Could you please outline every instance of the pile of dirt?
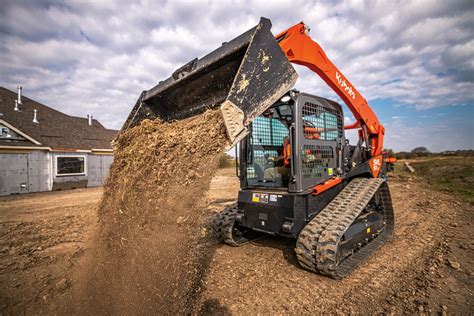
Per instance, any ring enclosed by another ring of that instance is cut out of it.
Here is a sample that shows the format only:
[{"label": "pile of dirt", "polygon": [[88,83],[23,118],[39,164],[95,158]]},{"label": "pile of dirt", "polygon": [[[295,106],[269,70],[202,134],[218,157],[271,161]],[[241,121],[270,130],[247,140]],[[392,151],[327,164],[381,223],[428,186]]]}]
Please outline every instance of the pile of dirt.
[{"label": "pile of dirt", "polygon": [[181,121],[168,122],[144,120],[140,125],[120,134],[116,141],[115,157],[98,212],[99,228],[95,258],[90,261],[87,286],[83,291],[86,301],[81,303],[86,312],[131,314],[144,313],[165,313],[190,312],[195,295],[199,292],[201,275],[209,256],[205,241],[208,234],[204,220],[203,197],[218,166],[218,158],[227,144],[225,127],[219,110],[209,110],[202,115]]}]

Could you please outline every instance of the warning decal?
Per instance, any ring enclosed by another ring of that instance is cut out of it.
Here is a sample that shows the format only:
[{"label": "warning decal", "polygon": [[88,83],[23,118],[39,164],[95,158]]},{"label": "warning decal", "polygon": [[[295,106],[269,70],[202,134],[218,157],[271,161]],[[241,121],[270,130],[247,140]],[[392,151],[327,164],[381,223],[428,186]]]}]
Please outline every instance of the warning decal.
[{"label": "warning decal", "polygon": [[252,198],[252,202],[263,203],[268,203],[269,199],[269,195],[268,194],[258,193],[253,193]]}]

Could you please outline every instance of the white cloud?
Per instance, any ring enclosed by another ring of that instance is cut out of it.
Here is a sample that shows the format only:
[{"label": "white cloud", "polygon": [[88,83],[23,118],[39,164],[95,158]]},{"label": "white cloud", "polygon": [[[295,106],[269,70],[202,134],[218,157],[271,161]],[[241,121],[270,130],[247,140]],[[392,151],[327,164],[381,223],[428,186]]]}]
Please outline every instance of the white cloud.
[{"label": "white cloud", "polygon": [[[431,151],[438,152],[448,150],[454,150],[470,148],[474,148],[474,142],[473,138],[466,134],[466,130],[460,128],[460,124],[465,124],[461,119],[451,120],[437,120],[433,125],[427,125],[425,121],[421,121],[416,124],[411,123],[403,119],[395,119],[385,125],[386,130],[385,137],[385,143],[387,148],[394,148],[398,151],[410,151],[417,146],[422,146],[426,147]],[[474,132],[474,127],[471,126],[468,130],[472,136]]]}]

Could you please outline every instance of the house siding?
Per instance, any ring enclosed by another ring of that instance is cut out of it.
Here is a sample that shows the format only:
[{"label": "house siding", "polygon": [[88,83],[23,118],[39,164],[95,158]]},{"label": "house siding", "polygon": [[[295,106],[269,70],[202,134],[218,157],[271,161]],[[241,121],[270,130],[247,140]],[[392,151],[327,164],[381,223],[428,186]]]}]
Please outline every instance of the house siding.
[{"label": "house siding", "polygon": [[[57,190],[99,186],[103,185],[108,174],[111,165],[113,161],[113,155],[101,155],[85,153],[59,152],[52,152],[37,150],[33,150],[25,153],[4,153],[0,152],[0,196]],[[57,174],[56,157],[61,156],[76,156],[79,155],[84,156],[86,163],[85,175],[61,176]]]},{"label": "house siding", "polygon": [[100,186],[104,184],[108,174],[108,172],[113,161],[113,155],[98,155],[92,154],[88,156],[88,182],[87,186],[89,187]]},{"label": "house siding", "polygon": [[35,192],[50,191],[52,188],[51,165],[51,153],[44,151],[35,150],[28,153],[28,174],[29,192]]},{"label": "house siding", "polygon": [[0,153],[0,195],[21,194],[28,193],[28,155],[25,153]]}]

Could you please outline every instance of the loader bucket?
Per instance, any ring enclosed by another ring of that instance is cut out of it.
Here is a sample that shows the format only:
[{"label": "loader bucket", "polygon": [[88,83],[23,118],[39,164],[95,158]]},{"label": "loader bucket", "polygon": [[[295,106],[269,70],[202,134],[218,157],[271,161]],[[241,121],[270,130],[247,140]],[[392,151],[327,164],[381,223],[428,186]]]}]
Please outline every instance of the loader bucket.
[{"label": "loader bucket", "polygon": [[149,90],[142,93],[126,121],[122,129],[126,129],[134,126],[144,119],[179,120],[199,114],[210,108],[220,107],[222,112],[230,141],[234,144],[247,134],[247,126],[254,118],[262,113],[295,84],[297,77],[296,72],[280,48],[271,31],[271,21],[262,17],[259,24],[241,35],[200,59],[194,59],[175,71],[170,77]]}]

